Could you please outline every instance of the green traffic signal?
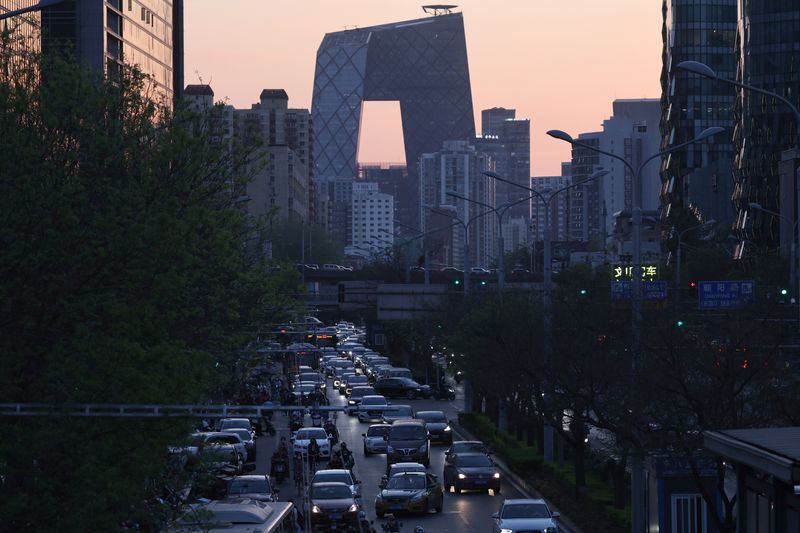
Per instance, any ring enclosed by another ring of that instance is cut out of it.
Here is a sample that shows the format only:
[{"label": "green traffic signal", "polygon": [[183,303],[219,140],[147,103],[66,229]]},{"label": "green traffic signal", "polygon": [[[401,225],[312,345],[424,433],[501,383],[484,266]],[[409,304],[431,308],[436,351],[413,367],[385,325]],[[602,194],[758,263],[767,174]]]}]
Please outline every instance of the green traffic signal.
[{"label": "green traffic signal", "polygon": [[581,288],[579,292],[580,295],[582,296],[586,296],[588,294],[588,290],[584,288]]},{"label": "green traffic signal", "polygon": [[481,280],[480,284],[483,286],[487,285],[487,282],[485,280]]},{"label": "green traffic signal", "polygon": [[459,279],[455,279],[454,282],[455,285],[460,285],[461,281]]},{"label": "green traffic signal", "polygon": [[782,288],[780,289],[780,293],[782,296],[786,296],[788,293],[789,292],[788,289],[784,288]]},{"label": "green traffic signal", "polygon": [[679,329],[680,328],[684,327],[685,323],[683,320],[679,319],[676,321],[676,325]]}]

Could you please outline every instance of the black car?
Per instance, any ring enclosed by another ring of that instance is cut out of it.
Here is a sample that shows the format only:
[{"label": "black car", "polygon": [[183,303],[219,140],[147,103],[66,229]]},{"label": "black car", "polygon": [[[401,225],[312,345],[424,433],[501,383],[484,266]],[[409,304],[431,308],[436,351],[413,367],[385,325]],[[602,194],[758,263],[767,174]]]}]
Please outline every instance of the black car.
[{"label": "black car", "polygon": [[452,444],[453,440],[452,430],[446,417],[442,411],[419,411],[415,414],[415,418],[424,422],[430,437],[431,442],[437,442],[441,443]]},{"label": "black car", "polygon": [[456,494],[460,493],[462,489],[493,490],[496,495],[500,492],[501,482],[501,475],[488,455],[481,453],[462,453],[453,457],[451,461],[445,464],[443,474],[443,481],[446,492],[452,486]]},{"label": "black car", "polygon": [[374,386],[376,393],[384,396],[388,398],[393,397],[395,398],[400,397],[407,398],[412,400],[418,397],[422,397],[427,398],[431,396],[431,390],[429,386],[420,384],[412,379],[399,377],[390,377],[376,380]]},{"label": "black car", "polygon": [[350,486],[342,482],[323,482],[311,485],[309,492],[311,503],[311,523],[312,529],[319,528],[338,530],[347,530],[352,527],[358,527],[360,507]]}]

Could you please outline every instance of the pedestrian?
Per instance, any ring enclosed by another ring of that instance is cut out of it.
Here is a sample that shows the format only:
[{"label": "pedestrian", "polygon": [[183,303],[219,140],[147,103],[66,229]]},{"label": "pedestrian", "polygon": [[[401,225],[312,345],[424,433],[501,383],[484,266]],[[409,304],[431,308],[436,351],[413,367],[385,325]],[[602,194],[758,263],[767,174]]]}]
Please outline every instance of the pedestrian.
[{"label": "pedestrian", "polygon": [[305,530],[305,523],[304,518],[297,505],[295,505],[293,499],[289,499],[288,502],[292,504],[292,512],[294,520],[295,530],[296,533],[300,533]]},{"label": "pedestrian", "polygon": [[316,472],[316,468],[317,462],[320,456],[320,448],[317,442],[316,438],[312,438],[310,442],[308,447],[309,465],[310,472]]}]

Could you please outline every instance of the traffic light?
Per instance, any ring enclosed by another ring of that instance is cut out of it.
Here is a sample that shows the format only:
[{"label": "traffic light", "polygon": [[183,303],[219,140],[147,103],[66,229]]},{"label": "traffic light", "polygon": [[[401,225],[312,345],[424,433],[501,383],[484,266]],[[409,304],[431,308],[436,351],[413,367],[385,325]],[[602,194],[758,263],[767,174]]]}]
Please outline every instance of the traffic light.
[{"label": "traffic light", "polygon": [[485,280],[481,280],[480,283],[481,286],[485,286],[487,285],[487,281]]},{"label": "traffic light", "polygon": [[682,328],[685,326],[685,322],[681,319],[677,319],[675,324],[677,328]]},{"label": "traffic light", "polygon": [[698,282],[694,280],[693,280],[689,282],[689,295],[693,298],[697,298],[698,296]]},{"label": "traffic light", "polygon": [[579,291],[579,295],[582,296],[587,296],[588,294],[588,290],[585,288],[581,288]]},{"label": "traffic light", "polygon": [[783,297],[784,296],[788,295],[789,291],[787,290],[789,289],[783,288],[780,289],[780,293]]},{"label": "traffic light", "polygon": [[459,279],[454,279],[453,282],[454,285],[459,286],[461,284],[461,280]]}]

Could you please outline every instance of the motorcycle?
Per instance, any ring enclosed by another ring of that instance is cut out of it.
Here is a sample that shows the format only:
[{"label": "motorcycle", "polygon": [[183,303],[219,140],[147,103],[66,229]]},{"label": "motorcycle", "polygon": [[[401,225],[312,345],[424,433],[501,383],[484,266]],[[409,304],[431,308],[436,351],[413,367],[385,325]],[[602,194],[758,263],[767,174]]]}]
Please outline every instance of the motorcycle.
[{"label": "motorcycle", "polygon": [[391,514],[387,514],[387,522],[381,525],[383,533],[400,533],[402,525],[402,522],[397,521],[396,517]]},{"label": "motorcycle", "polygon": [[448,400],[453,401],[456,397],[455,391],[451,386],[446,386],[443,388],[439,387],[433,391],[433,397],[437,400]]},{"label": "motorcycle", "polygon": [[338,430],[334,422],[326,422],[324,426],[325,431],[328,435],[331,445],[336,445],[339,439],[339,435]]},{"label": "motorcycle", "polygon": [[280,455],[273,455],[271,463],[271,474],[275,479],[278,484],[281,484],[288,475],[289,466],[287,457]]}]

